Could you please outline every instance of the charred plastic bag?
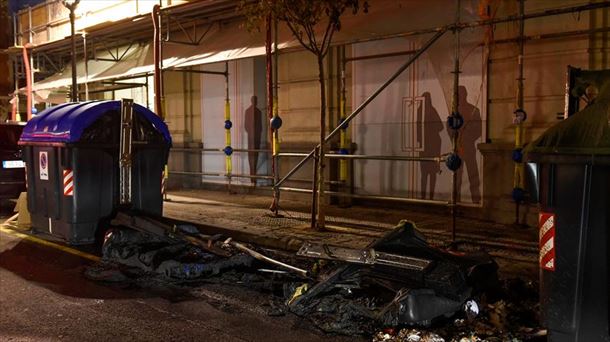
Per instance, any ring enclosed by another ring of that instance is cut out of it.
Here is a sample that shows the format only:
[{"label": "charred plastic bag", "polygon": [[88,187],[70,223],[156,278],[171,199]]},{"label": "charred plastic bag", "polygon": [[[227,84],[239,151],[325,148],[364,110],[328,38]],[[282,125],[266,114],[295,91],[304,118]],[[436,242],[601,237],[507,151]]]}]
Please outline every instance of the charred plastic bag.
[{"label": "charred plastic bag", "polygon": [[23,146],[24,159],[27,165],[28,205],[32,220],[32,228],[37,231],[45,232],[65,240],[71,244],[93,243],[99,226],[113,215],[119,208],[124,207],[157,215],[162,214],[162,196],[161,192],[162,172],[167,161],[171,140],[167,125],[151,111],[137,104],[130,105],[130,145],[129,201],[121,201],[120,181],[121,129],[121,115],[124,101],[92,101],[77,103],[68,103],[49,108],[30,120],[25,127],[19,143]]},{"label": "charred plastic bag", "polygon": [[551,128],[527,148],[528,169],[533,176],[534,192],[540,203],[539,225],[540,253],[540,291],[542,322],[549,330],[549,341],[610,341],[610,306],[608,294],[610,290],[609,265],[610,227],[610,71],[584,72],[580,80],[582,87],[596,87],[599,91],[598,95],[586,108]]},{"label": "charred plastic bag", "polygon": [[[311,253],[319,258],[329,258],[341,263],[329,273],[319,277],[324,280],[287,290],[289,310],[312,321],[325,332],[347,334],[364,334],[373,333],[370,329],[376,326],[394,327],[407,325],[430,326],[435,322],[451,317],[463,308],[468,300],[497,286],[497,265],[490,256],[482,252],[455,254],[430,246],[413,222],[402,220],[396,228],[369,246],[366,251],[379,257],[375,262],[360,262],[359,254],[350,254],[346,251],[325,245]],[[296,255],[307,255],[307,251],[318,246],[306,243]]]}]

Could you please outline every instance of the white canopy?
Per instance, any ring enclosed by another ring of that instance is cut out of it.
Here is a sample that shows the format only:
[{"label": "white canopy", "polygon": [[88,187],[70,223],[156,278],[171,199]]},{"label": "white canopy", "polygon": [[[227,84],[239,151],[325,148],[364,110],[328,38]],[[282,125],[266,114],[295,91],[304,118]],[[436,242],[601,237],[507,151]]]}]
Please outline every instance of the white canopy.
[{"label": "white canopy", "polygon": [[[438,27],[452,22],[454,15],[449,11],[438,11],[439,6],[446,7],[456,6],[452,0],[434,0],[426,3],[404,0],[378,0],[371,3],[368,13],[361,12],[356,15],[346,14],[342,17],[341,30],[335,33],[333,40],[337,45],[365,40],[379,39],[417,29]],[[226,23],[216,23],[197,46],[167,42],[163,42],[163,69],[179,68],[264,55],[264,32],[250,33],[245,28],[243,22],[230,22]],[[117,62],[90,61],[88,82],[93,82],[152,73],[154,69],[152,43],[130,49],[125,57]],[[71,74],[68,67],[63,73],[59,73],[35,84],[33,90],[41,97],[47,91],[69,86],[71,82]],[[285,27],[280,27],[278,42],[279,49],[298,47],[299,43]],[[462,6],[462,20],[471,20],[477,18],[477,0],[470,0]],[[78,76],[77,83],[84,83],[84,61],[79,61],[77,65]],[[171,39],[187,40],[177,34]]]}]

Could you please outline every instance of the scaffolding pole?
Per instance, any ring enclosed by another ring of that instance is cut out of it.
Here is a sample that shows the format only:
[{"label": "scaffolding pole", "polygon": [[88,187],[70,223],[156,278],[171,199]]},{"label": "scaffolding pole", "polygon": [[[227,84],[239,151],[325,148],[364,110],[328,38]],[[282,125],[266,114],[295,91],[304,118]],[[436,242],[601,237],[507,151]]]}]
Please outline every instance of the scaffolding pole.
[{"label": "scaffolding pole", "polygon": [[228,183],[227,188],[230,194],[231,189],[232,177],[232,154],[233,152],[231,140],[231,130],[232,126],[231,117],[231,112],[229,92],[229,69],[228,62],[225,62],[225,72],[224,76],[225,80],[225,122],[225,146],[224,150],[225,154],[225,174]]},{"label": "scaffolding pole", "polygon": [[151,14],[153,23],[154,34],[153,38],[154,74],[154,110],[157,115],[163,119],[164,118],[162,98],[162,82],[161,65],[160,67],[161,59],[161,43],[160,10],[160,5],[155,5]]},{"label": "scaffolding pole", "polygon": [[[524,66],[523,62],[524,58],[524,19],[519,20],[518,55],[517,59],[518,67],[517,89],[516,104],[517,108],[514,113],[515,133],[515,149],[513,153],[514,169],[514,177],[512,198],[515,202],[515,223],[517,226],[520,222],[519,215],[521,201],[523,200],[524,188],[524,172],[522,160],[523,137],[524,133],[523,122],[526,118],[524,107]],[[519,15],[523,19],[524,11],[524,0],[519,0]]]},{"label": "scaffolding pole", "polygon": [[[278,100],[279,94],[279,60],[278,37],[278,19],[274,17],[273,24],[274,28],[273,37],[274,44],[273,47],[273,73],[272,77],[273,83],[273,119],[281,121],[279,118],[279,104]],[[280,168],[280,160],[279,155],[280,151],[279,130],[279,126],[277,129],[273,129],[273,134],[272,141],[273,145],[272,149],[273,153],[272,165],[273,183],[274,184],[279,180]],[[274,188],[275,202],[279,204],[280,196],[280,191]],[[279,205],[274,206],[274,215],[278,216]]]},{"label": "scaffolding pole", "polygon": [[[458,0],[456,10],[456,20],[454,33],[455,43],[454,57],[453,86],[452,109],[452,115],[455,119],[460,116],[459,111],[459,85],[460,63],[460,18],[461,0]],[[458,176],[459,164],[458,168],[452,171],[452,183],[451,203],[452,229],[451,233],[452,243],[456,241],[457,202],[458,192],[462,189],[458,189]],[[458,156],[459,127],[453,130],[452,141],[452,151],[454,156]]]}]

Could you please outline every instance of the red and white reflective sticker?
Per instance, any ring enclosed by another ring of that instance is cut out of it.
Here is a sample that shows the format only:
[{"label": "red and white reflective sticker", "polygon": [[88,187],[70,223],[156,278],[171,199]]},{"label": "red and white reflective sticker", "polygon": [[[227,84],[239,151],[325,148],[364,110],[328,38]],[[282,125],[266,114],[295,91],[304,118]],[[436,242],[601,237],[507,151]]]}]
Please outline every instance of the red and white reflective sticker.
[{"label": "red and white reflective sticker", "polygon": [[166,181],[167,177],[166,178],[165,170],[163,170],[161,174],[161,194],[165,194]]},{"label": "red and white reflective sticker", "polygon": [[545,270],[551,271],[555,271],[555,214],[542,212],[539,215],[539,244],[540,248],[539,257],[540,267]]},{"label": "red and white reflective sticker", "polygon": [[63,171],[63,175],[64,195],[67,196],[73,196],[74,185],[73,180],[73,171],[69,169],[64,169]]}]

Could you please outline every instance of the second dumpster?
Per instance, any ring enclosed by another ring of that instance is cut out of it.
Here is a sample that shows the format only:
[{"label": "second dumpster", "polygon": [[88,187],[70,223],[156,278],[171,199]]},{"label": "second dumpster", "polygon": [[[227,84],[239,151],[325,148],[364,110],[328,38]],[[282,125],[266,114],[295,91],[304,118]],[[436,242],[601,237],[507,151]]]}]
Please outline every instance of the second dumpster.
[{"label": "second dumpster", "polygon": [[[533,171],[536,194],[540,202],[539,229],[540,251],[540,294],[542,319],[549,332],[549,342],[588,341],[610,342],[610,171],[610,71],[584,71],[579,78],[579,87],[600,90],[596,98],[590,98],[586,108],[551,128],[528,147],[528,168]],[[573,95],[582,96],[578,91]]]},{"label": "second dumpster", "polygon": [[116,101],[97,101],[63,104],[45,110],[28,122],[20,139],[27,168],[28,206],[32,220],[32,228],[36,231],[45,232],[65,240],[71,244],[94,243],[99,227],[112,217],[121,208],[137,210],[157,215],[162,215],[162,200],[161,187],[163,170],[168,158],[171,138],[166,124],[151,111],[129,100]]}]

